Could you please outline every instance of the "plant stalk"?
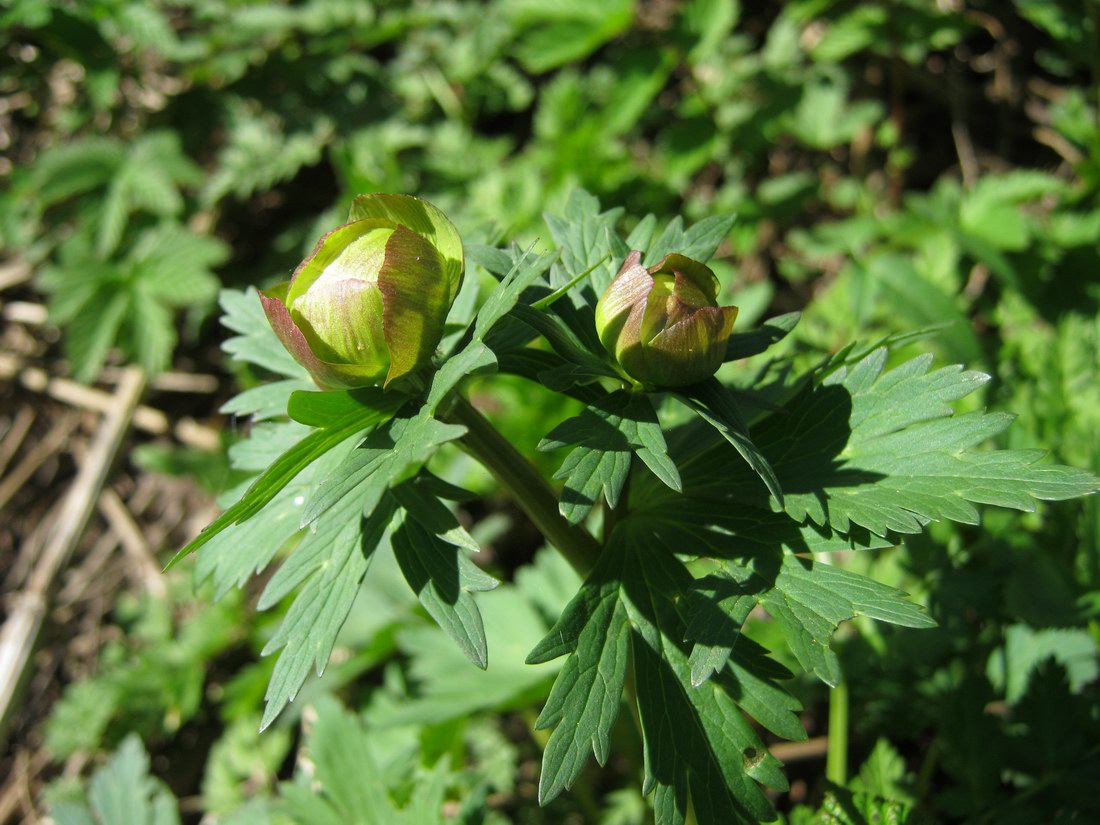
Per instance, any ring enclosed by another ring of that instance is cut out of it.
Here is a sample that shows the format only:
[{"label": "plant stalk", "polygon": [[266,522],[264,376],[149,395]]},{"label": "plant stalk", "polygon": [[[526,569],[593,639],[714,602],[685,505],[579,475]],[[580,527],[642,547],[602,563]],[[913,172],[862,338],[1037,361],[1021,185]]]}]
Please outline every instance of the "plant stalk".
[{"label": "plant stalk", "polygon": [[830,690],[826,774],[826,778],[837,785],[845,786],[847,779],[848,733],[849,695],[847,683],[842,679],[835,687]]},{"label": "plant stalk", "polygon": [[517,502],[548,541],[557,548],[581,576],[587,576],[595,565],[600,553],[600,545],[584,528],[569,523],[559,512],[557,496],[538,470],[505,439],[494,426],[463,397],[458,395],[447,417],[467,428],[467,434],[458,441],[466,452],[483,464],[514,496]]}]

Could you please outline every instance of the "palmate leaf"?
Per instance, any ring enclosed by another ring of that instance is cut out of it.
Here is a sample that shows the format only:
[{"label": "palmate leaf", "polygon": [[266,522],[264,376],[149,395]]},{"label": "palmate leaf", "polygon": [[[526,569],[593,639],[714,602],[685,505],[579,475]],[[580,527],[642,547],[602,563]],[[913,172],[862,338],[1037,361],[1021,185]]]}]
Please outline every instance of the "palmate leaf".
[{"label": "palmate leaf", "polygon": [[786,555],[772,587],[761,594],[760,602],[781,627],[788,643],[802,666],[833,687],[840,681],[839,663],[830,646],[831,636],[840,622],[862,615],[882,621],[907,627],[925,628],[935,626],[936,622],[898,590],[856,573],[822,563]]},{"label": "palmate leaf", "polygon": [[[1026,511],[1034,510],[1034,499],[1061,500],[1100,490],[1100,480],[1085,470],[1039,463],[1044,453],[1036,450],[980,450],[982,444],[1008,427],[1013,416],[1000,413],[973,412],[955,416],[950,404],[979,388],[989,377],[954,366],[929,372],[931,356],[919,357],[885,373],[886,349],[877,349],[853,365],[840,368],[819,385],[807,387],[785,407],[785,414],[770,416],[752,431],[753,441],[770,462],[785,493],[784,508],[789,517],[849,533],[863,528],[881,536],[918,532],[930,521],[943,518],[974,525],[979,520],[975,504],[991,504]],[[729,462],[728,452],[720,448],[699,453],[681,468],[690,495],[768,508],[768,501],[752,474]]]},{"label": "palmate leaf", "polygon": [[336,504],[350,497],[356,501],[361,511],[368,513],[409,466],[421,464],[442,444],[462,436],[466,432],[464,427],[443,423],[430,416],[425,406],[415,413],[407,408],[373,432],[335,468],[321,479],[312,492],[301,515],[301,526],[307,526]]},{"label": "palmate leaf", "polygon": [[623,554],[604,551],[597,565],[549,633],[527,656],[527,664],[540,664],[564,655],[569,656],[536,723],[537,728],[554,728],[545,748],[539,790],[540,804],[545,804],[573,785],[591,750],[602,766],[610,754],[610,733],[617,717],[626,677],[629,637],[625,606],[620,598]]},{"label": "palmate leaf", "polygon": [[795,713],[801,706],[773,681],[787,674],[749,644],[732,659],[719,678],[696,688],[691,685],[684,623],[675,604],[691,585],[690,573],[652,531],[628,518],[615,530],[594,571],[548,635],[528,657],[534,663],[569,654],[538,724],[555,727],[545,752],[539,799],[545,802],[572,785],[591,748],[599,760],[606,758],[610,733],[625,684],[628,642],[631,648],[646,755],[646,792],[654,791],[658,823],[683,823],[691,793],[699,823],[754,822],[774,815],[757,781],[781,789],[787,787],[776,760],[770,756],[737,705],[774,733],[790,738],[805,738]]},{"label": "palmate leaf", "polygon": [[632,456],[637,455],[664,484],[677,491],[681,488],[679,473],[668,454],[664,436],[650,400],[642,395],[620,391],[610,394],[593,403],[578,416],[562,423],[540,442],[538,449],[546,451],[576,444],[555,477],[567,479],[559,506],[563,515],[573,524],[583,520],[602,494],[610,506],[616,506],[630,471]]}]

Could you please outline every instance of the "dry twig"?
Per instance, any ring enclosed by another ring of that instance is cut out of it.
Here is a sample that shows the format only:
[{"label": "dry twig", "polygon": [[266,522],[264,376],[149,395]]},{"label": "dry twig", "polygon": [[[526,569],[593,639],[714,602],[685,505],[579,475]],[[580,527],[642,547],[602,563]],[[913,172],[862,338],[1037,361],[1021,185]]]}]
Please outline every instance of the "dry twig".
[{"label": "dry twig", "polygon": [[[145,385],[145,374],[135,366],[119,385],[110,411],[102,422],[85,459],[65,498],[55,523],[23,591],[19,593],[0,632],[0,725],[4,728],[10,718],[46,613],[49,598],[59,574],[66,566],[86,526],[115,457],[132,420]],[[0,746],[6,736],[6,729],[0,729]]]}]

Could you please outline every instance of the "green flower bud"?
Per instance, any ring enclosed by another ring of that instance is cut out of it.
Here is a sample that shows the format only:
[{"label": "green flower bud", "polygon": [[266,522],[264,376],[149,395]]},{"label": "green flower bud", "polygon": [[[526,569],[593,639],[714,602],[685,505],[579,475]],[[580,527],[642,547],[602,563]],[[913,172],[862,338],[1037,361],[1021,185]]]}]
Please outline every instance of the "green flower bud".
[{"label": "green flower bud", "polygon": [[325,235],[288,281],[260,294],[264,310],[280,341],[323,389],[354,388],[381,384],[387,387],[400,378],[418,370],[429,361],[443,334],[445,320],[460,287],[464,272],[463,245],[456,229],[440,210],[423,200],[405,195],[376,194],[356,198],[348,222]]},{"label": "green flower bud", "polygon": [[641,252],[633,251],[627,257],[620,271],[599,300],[596,310],[596,328],[601,341],[627,375],[643,384],[658,387],[679,387],[699,382],[713,375],[722,363],[739,308],[717,306],[718,280],[706,265],[679,254],[670,254],[648,270],[641,265]]}]

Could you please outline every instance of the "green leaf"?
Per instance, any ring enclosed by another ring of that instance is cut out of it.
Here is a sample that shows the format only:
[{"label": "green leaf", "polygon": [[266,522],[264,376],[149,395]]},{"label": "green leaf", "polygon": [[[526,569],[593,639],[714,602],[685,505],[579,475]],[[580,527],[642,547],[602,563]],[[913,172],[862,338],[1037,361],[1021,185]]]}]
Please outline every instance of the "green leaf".
[{"label": "green leaf", "polygon": [[995,689],[1002,690],[1009,705],[1016,705],[1026,694],[1033,675],[1043,662],[1053,659],[1065,668],[1071,693],[1078,693],[1100,675],[1100,652],[1092,635],[1084,628],[1053,628],[1036,630],[1022,624],[1013,624],[1006,629],[1004,646],[994,651],[987,664],[987,673]]},{"label": "green leaf", "polygon": [[906,761],[886,739],[878,739],[874,748],[861,767],[858,775],[850,784],[852,790],[878,798],[911,804],[915,801],[913,791],[908,787]]},{"label": "green leaf", "polygon": [[685,37],[692,42],[688,56],[689,62],[694,64],[705,60],[711,56],[728,36],[738,18],[740,11],[740,0],[689,0],[684,6],[681,15],[680,29]]},{"label": "green leaf", "polygon": [[350,610],[376,550],[387,534],[396,508],[383,503],[367,516],[363,516],[359,502],[352,500],[330,510],[312,526],[293,553],[267,585],[258,605],[260,609],[271,606],[295,587],[302,586],[278,631],[263,649],[262,656],[282,651],[272,673],[265,698],[266,705],[260,729],[268,727],[288,703],[294,699],[311,670],[321,675],[328,662],[336,637]]},{"label": "green leaf", "polygon": [[751,357],[764,352],[774,344],[786,337],[794,329],[801,317],[801,313],[792,312],[768,320],[759,329],[732,334],[729,340],[724,361],[732,361]]},{"label": "green leaf", "polygon": [[292,394],[298,391],[309,391],[313,383],[303,379],[284,379],[268,383],[262,384],[239,393],[220,407],[219,412],[227,415],[250,416],[255,423],[286,415],[288,403]]},{"label": "green leaf", "polygon": [[770,493],[782,505],[785,498],[778,479],[769,461],[753,441],[743,417],[732,395],[717,379],[712,378],[676,393],[675,397],[694,411],[710,424],[732,445],[765,485]]},{"label": "green leaf", "polygon": [[[1034,499],[1063,500],[1100,490],[1100,480],[1085,470],[1039,463],[1044,454],[1037,450],[981,450],[979,446],[1008,427],[1013,417],[1000,413],[973,412],[955,416],[951,404],[986,383],[988,376],[955,366],[929,372],[931,356],[921,356],[885,373],[886,349],[874,351],[853,365],[840,368],[819,385],[807,387],[786,406],[786,414],[769,416],[752,433],[758,449],[772,459],[775,472],[785,491],[785,512],[792,518],[848,533],[860,526],[878,535],[919,532],[931,520],[944,518],[967,524],[978,524],[977,504],[989,504],[1026,511],[1035,510]],[[753,476],[729,464],[727,451],[718,449],[696,456],[685,471],[685,487],[709,498],[714,490],[721,499],[769,509]]]},{"label": "green leaf", "polygon": [[464,427],[443,423],[431,417],[428,406],[413,415],[407,410],[396,416],[387,424],[375,430],[330,473],[322,478],[307,502],[301,517],[302,527],[307,526],[336,504],[350,496],[354,497],[363,512],[369,512],[393,483],[399,481],[409,468],[424,463],[440,445],[460,437],[466,432]]},{"label": "green leaf", "polygon": [[737,582],[725,577],[709,576],[695,581],[684,597],[685,639],[694,642],[689,659],[692,686],[697,687],[725,668],[733,649],[740,637],[742,626],[759,601],[751,592],[747,592]]},{"label": "green leaf", "polygon": [[[598,199],[582,189],[575,189],[570,195],[563,217],[544,212],[543,217],[560,252],[562,265],[552,270],[551,286],[556,288],[569,282],[576,273],[592,270],[587,286],[582,283],[570,294],[579,298],[588,287],[596,299],[604,291],[616,273],[615,263],[607,256],[622,257],[613,254],[612,241],[616,239],[615,226],[623,211],[620,207],[601,212]],[[578,307],[595,306],[595,301],[584,300],[573,304]]]},{"label": "green leaf", "polygon": [[602,493],[611,507],[616,506],[629,474],[632,455],[637,455],[663,483],[675,490],[681,489],[680,476],[668,453],[663,433],[652,405],[647,397],[619,390],[594,403],[578,416],[562,423],[540,442],[538,449],[546,451],[577,444],[554,477],[567,479],[559,507],[563,515],[573,524],[583,520]]},{"label": "green leaf", "polygon": [[621,376],[612,368],[604,358],[594,355],[589,346],[568,326],[552,314],[529,306],[519,305],[513,311],[512,315],[542,335],[556,352],[577,368],[577,372],[581,373],[593,380],[603,377],[621,380]]},{"label": "green leaf", "polygon": [[444,802],[449,781],[446,758],[442,760],[415,783],[415,794],[400,808],[388,789],[387,766],[381,765],[361,717],[345,709],[334,698],[326,697],[316,704],[317,716],[306,742],[305,753],[314,769],[309,783],[285,783],[279,788],[294,821],[318,825],[378,825],[444,825]]},{"label": "green leaf", "polygon": [[937,625],[923,609],[913,603],[900,591],[845,569],[786,554],[771,586],[760,594],[759,601],[780,626],[788,643],[801,665],[831,686],[838,684],[841,676],[839,663],[830,646],[831,638],[840,622],[862,615],[890,623],[908,627],[925,628]]},{"label": "green leaf", "polygon": [[342,442],[390,418],[405,399],[394,393],[386,393],[375,410],[361,405],[335,421],[328,427],[315,430],[276,459],[250,487],[244,496],[229,508],[192,541],[178,552],[169,563],[169,568],[208,542],[224,530],[257,514],[306,467]]},{"label": "green leaf", "polygon": [[[459,543],[464,534],[452,514],[435,499],[418,491],[413,481],[393,490],[393,495],[404,511],[392,539],[395,556],[409,584],[428,613],[459,647],[469,660],[482,669],[487,668],[488,656],[483,622],[471,593],[493,589],[498,583],[471,563],[461,551]],[[440,510],[446,515],[440,520]]]},{"label": "green leaf", "polygon": [[409,675],[417,687],[415,696],[402,698],[394,707],[384,707],[367,716],[372,727],[415,725],[436,725],[448,720],[468,718],[476,714],[528,707],[533,700],[544,698],[560,666],[554,663],[533,666],[524,662],[525,655],[550,629],[546,616],[559,614],[580,585],[580,580],[558,552],[546,548],[536,555],[534,563],[518,569],[515,581],[478,596],[477,603],[483,618],[488,648],[494,652],[486,670],[469,667],[467,659],[444,632],[427,622],[398,631],[398,645],[410,658]]},{"label": "green leaf", "polygon": [[250,286],[246,291],[222,290],[219,301],[222,312],[221,323],[237,335],[226,340],[221,347],[227,354],[240,361],[250,363],[290,379],[295,379],[312,385],[307,370],[295,361],[276,336],[264,312],[256,290]]},{"label": "green leaf", "polygon": [[757,781],[779,789],[787,788],[778,764],[737,709],[734,701],[772,731],[788,738],[806,738],[796,715],[801,705],[772,681],[776,670],[756,651],[739,652],[736,663],[720,676],[693,688],[683,624],[676,603],[692,582],[687,570],[652,533],[625,525],[612,536],[612,544],[629,545],[629,559],[624,565],[624,588],[633,631],[632,650],[645,753],[645,793],[653,791],[657,823],[683,823],[689,795],[700,825],[768,820],[775,816]]},{"label": "green leaf", "polygon": [[433,377],[427,400],[427,409],[432,415],[447,395],[465,376],[495,371],[497,365],[497,355],[484,343],[486,335],[515,308],[523,291],[548,269],[556,258],[556,254],[531,258],[529,250],[521,254],[513,253],[511,267],[478,312],[471,338],[459,352],[450,356]]},{"label": "green leaf", "polygon": [[149,773],[149,758],[138,735],[130,733],[107,763],[95,771],[89,783],[87,807],[70,802],[51,805],[51,816],[60,825],[176,825],[180,822],[176,801],[168,790]]},{"label": "green leaf", "polygon": [[625,555],[617,548],[606,548],[596,566],[548,634],[527,656],[528,664],[539,664],[567,654],[568,658],[536,723],[538,729],[554,727],[545,748],[539,788],[539,804],[545,804],[573,785],[591,751],[602,766],[610,755],[610,733],[617,717],[626,677],[629,634],[625,607],[619,597]]},{"label": "green leaf", "polygon": [[654,791],[658,822],[683,822],[690,790],[699,822],[708,825],[769,819],[772,810],[756,781],[784,790],[787,782],[732,698],[778,735],[805,738],[797,718],[798,702],[773,682],[783,671],[764,659],[756,648],[746,645],[717,679],[697,687],[691,686],[685,629],[677,605],[691,584],[690,574],[652,531],[628,520],[615,529],[594,571],[544,640],[527,659],[536,663],[569,654],[537,725],[556,725],[544,755],[540,797],[545,801],[569,787],[581,769],[590,747],[599,759],[605,758],[625,679],[626,638],[630,638],[645,748],[646,792]]}]

